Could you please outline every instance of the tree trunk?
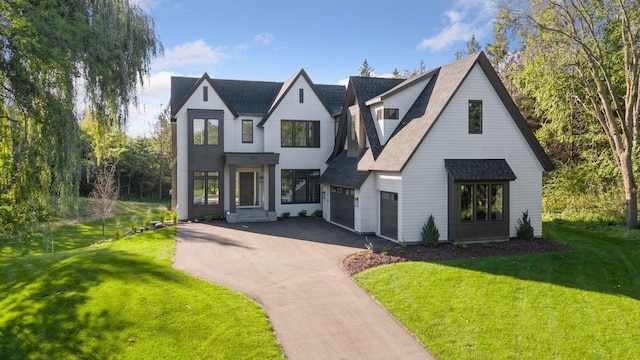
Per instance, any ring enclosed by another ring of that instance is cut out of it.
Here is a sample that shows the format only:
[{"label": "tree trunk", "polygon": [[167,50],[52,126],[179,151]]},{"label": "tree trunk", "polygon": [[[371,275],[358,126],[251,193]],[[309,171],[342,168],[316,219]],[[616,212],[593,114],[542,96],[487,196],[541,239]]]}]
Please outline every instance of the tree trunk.
[{"label": "tree trunk", "polygon": [[628,152],[620,157],[620,164],[624,187],[627,213],[626,214],[626,229],[632,229],[636,227],[638,223],[637,193],[637,190],[633,170],[631,152]]}]

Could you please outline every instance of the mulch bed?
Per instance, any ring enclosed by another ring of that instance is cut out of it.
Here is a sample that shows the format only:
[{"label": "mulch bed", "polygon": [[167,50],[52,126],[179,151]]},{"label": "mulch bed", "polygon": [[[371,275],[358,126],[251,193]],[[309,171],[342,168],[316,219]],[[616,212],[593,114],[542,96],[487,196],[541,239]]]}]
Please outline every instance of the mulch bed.
[{"label": "mulch bed", "polygon": [[372,252],[368,251],[362,251],[349,256],[343,260],[343,270],[351,276],[367,269],[382,265],[408,261],[416,261],[433,262],[457,259],[490,257],[537,253],[566,251],[572,249],[570,245],[552,240],[539,238],[532,241],[514,239],[504,242],[489,243],[490,247],[481,243],[471,244],[466,244],[466,247],[458,246],[449,243],[439,244],[434,248],[430,248],[419,245],[414,245],[403,247],[399,245],[383,249],[376,249]]}]

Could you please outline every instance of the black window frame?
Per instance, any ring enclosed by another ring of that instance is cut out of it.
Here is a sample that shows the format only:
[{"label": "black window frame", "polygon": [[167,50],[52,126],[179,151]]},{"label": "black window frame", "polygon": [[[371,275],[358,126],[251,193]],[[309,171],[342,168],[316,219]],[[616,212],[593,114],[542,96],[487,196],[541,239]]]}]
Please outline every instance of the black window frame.
[{"label": "black window frame", "polygon": [[376,116],[378,120],[399,120],[399,109],[397,108],[378,108],[376,112]]},{"label": "black window frame", "polygon": [[[320,203],[320,169],[281,169],[281,204],[285,205],[292,204],[299,204]],[[298,181],[300,181],[304,179],[305,192],[304,199],[299,199],[300,193],[295,189]],[[283,201],[289,198],[289,189],[291,189],[290,200],[288,201]],[[288,193],[284,193],[285,189]]]},{"label": "black window frame", "polygon": [[[197,170],[192,172],[192,185],[191,202],[193,206],[215,206],[220,204],[220,183],[221,179],[220,175],[220,171],[216,170]],[[216,183],[217,194],[215,194],[217,197],[215,202],[210,202],[209,191],[209,180],[217,182]],[[196,181],[202,181],[204,194],[203,193],[202,199],[205,199],[201,202],[196,202]]]},{"label": "black window frame", "polygon": [[[242,143],[252,143],[254,142],[253,137],[253,120],[249,119],[243,119],[242,122],[241,127],[241,131]],[[250,139],[245,138],[245,124],[249,124],[250,126]]]},{"label": "black window frame", "polygon": [[299,103],[304,103],[304,88],[299,88]]},{"label": "black window frame", "polygon": [[[465,181],[458,184],[459,192],[459,196],[457,200],[460,208],[460,212],[458,216],[458,221],[465,223],[474,223],[501,222],[506,220],[504,214],[506,206],[505,203],[505,193],[506,183],[502,182],[469,182]],[[499,212],[494,212],[494,188],[500,186],[500,203]],[[463,201],[465,194],[469,194],[466,202],[470,205],[470,215],[466,217],[465,208],[463,205]],[[479,188],[485,187],[484,198],[480,195]],[[485,203],[482,205],[484,209],[484,213],[479,208],[481,200]],[[463,186],[470,190],[467,192],[463,191]],[[479,214],[484,214],[484,217],[480,218]]]},{"label": "black window frame", "polygon": [[[191,137],[191,144],[195,146],[220,146],[220,126],[221,120],[217,118],[196,117],[191,120],[192,124]],[[215,121],[217,122],[215,126],[217,130],[216,143],[210,143],[209,134],[209,121]],[[204,128],[202,130],[202,143],[196,143],[196,121],[203,121]]]},{"label": "black window frame", "polygon": [[[483,104],[482,100],[469,100],[468,105],[468,134],[483,134]],[[476,106],[479,106],[479,110],[475,109]]]},{"label": "black window frame", "polygon": [[208,102],[208,86],[203,86],[203,100],[204,102]]},{"label": "black window frame", "polygon": [[[321,132],[320,121],[316,120],[281,120],[281,147],[300,148],[319,148],[320,146]],[[290,131],[289,135],[285,133],[284,124],[290,124],[288,131]]]}]

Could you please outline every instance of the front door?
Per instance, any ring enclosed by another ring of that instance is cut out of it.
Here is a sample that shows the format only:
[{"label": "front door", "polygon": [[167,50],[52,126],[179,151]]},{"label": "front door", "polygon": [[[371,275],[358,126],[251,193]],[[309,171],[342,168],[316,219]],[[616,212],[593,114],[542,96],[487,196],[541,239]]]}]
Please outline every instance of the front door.
[{"label": "front door", "polygon": [[255,205],[255,172],[239,172],[239,206],[251,206]]}]

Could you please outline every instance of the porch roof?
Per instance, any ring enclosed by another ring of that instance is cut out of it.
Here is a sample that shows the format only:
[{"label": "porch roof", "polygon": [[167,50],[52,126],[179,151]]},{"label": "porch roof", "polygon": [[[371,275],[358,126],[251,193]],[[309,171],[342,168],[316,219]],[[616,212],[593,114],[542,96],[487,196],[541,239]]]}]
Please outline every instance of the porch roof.
[{"label": "porch roof", "polygon": [[450,176],[456,181],[490,181],[494,180],[509,181],[516,180],[516,176],[505,159],[444,159],[445,166]]}]

